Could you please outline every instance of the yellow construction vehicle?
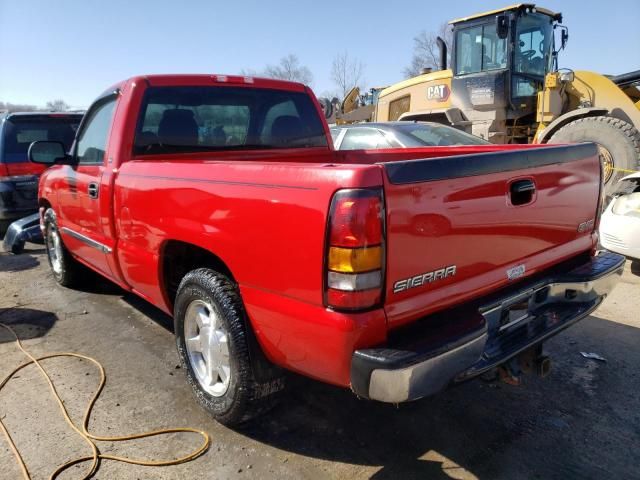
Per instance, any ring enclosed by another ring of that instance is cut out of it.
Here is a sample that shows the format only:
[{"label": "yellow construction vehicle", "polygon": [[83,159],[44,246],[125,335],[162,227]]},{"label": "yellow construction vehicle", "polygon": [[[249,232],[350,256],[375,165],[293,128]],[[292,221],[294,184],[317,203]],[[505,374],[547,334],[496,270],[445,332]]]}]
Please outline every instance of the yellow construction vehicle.
[{"label": "yellow construction vehicle", "polygon": [[378,94],[387,87],[372,87],[362,95],[359,87],[355,86],[347,93],[341,103],[337,98],[329,99],[324,97],[318,98],[320,105],[329,124],[344,124],[366,122],[371,122],[377,102]]},{"label": "yellow construction vehicle", "polygon": [[618,178],[640,167],[640,70],[613,77],[587,71],[575,71],[566,68],[558,69],[558,53],[567,45],[568,29],[562,25],[562,15],[531,4],[517,4],[511,6],[451,21],[453,36],[452,66],[448,70],[446,46],[440,38],[440,70],[420,75],[391,86],[380,92],[374,116],[376,121],[411,120],[432,121],[452,125],[496,143],[565,143],[587,141],[595,142],[599,147],[608,194]]}]

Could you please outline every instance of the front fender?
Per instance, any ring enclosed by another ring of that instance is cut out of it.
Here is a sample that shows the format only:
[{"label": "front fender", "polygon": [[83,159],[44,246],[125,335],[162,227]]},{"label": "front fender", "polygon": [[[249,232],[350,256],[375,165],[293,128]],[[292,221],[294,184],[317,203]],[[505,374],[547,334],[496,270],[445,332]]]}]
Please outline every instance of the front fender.
[{"label": "front fender", "polygon": [[586,107],[584,108],[580,108],[563,114],[554,120],[536,136],[535,143],[547,143],[553,134],[565,125],[579,118],[594,116],[606,115],[610,112],[606,108],[590,107]]}]

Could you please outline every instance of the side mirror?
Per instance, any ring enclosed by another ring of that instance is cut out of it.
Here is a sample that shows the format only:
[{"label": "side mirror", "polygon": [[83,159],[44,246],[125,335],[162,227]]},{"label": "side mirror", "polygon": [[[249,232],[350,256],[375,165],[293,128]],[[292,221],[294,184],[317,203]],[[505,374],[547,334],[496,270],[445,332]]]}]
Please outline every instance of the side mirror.
[{"label": "side mirror", "polygon": [[28,157],[31,162],[40,164],[51,165],[55,164],[56,162],[67,158],[67,155],[63,143],[55,141],[35,141],[29,146],[28,153]]},{"label": "side mirror", "polygon": [[565,27],[564,27],[561,32],[561,49],[564,49],[568,41],[569,36],[568,33],[568,29]]},{"label": "side mirror", "polygon": [[496,18],[496,33],[499,39],[503,39],[507,38],[508,34],[508,15],[497,15]]},{"label": "side mirror", "polygon": [[[555,50],[554,54],[564,49],[568,41],[569,36],[567,27],[559,24],[555,24],[553,28],[555,33],[555,29],[560,29],[560,44],[559,48],[555,49]],[[555,42],[555,38],[556,38],[554,33],[554,44]]]}]

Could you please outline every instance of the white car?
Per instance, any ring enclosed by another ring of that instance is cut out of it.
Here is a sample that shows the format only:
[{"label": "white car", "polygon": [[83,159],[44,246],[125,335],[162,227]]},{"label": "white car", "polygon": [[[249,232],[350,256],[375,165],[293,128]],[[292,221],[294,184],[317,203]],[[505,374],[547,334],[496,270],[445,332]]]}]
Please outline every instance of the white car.
[{"label": "white car", "polygon": [[613,199],[608,206],[602,216],[600,226],[600,241],[602,246],[608,250],[636,259],[640,259],[640,171],[625,177],[618,182]]}]

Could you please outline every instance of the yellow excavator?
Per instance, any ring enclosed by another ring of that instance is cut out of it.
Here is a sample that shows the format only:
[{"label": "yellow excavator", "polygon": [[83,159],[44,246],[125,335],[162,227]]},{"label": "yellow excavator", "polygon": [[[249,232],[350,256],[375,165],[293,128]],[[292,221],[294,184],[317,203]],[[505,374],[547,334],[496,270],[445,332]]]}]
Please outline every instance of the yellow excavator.
[{"label": "yellow excavator", "polygon": [[608,195],[617,179],[640,168],[640,70],[616,76],[608,76],[592,72],[558,68],[558,55],[568,41],[568,28],[562,25],[562,15],[532,4],[516,4],[507,7],[451,21],[453,40],[450,69],[446,66],[447,49],[443,40],[439,38],[440,56],[439,70],[414,77],[391,86],[380,92],[374,115],[375,121],[411,120],[430,121],[451,125],[496,143],[567,143],[589,141],[598,144]]},{"label": "yellow excavator", "polygon": [[362,95],[359,86],[355,86],[349,90],[341,102],[336,98],[331,99],[324,97],[318,98],[321,107],[326,119],[329,124],[344,124],[366,122],[371,122],[373,116],[378,98],[378,93],[387,87],[372,87]]}]

